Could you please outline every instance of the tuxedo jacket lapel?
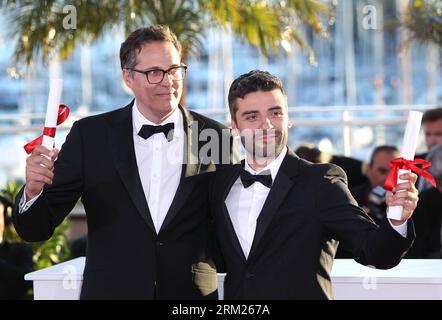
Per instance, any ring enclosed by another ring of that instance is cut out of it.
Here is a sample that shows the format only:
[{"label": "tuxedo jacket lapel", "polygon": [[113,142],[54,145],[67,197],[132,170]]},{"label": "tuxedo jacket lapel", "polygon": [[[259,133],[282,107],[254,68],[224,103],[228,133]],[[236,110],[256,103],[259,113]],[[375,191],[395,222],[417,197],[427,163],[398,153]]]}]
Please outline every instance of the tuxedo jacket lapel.
[{"label": "tuxedo jacket lapel", "polygon": [[298,157],[289,149],[285,157],[275,178],[274,182],[265,202],[257,220],[257,223],[254,237],[248,260],[252,260],[258,251],[259,246],[264,235],[269,225],[291,189],[295,185],[296,181],[295,177],[298,175]]},{"label": "tuxedo jacket lapel", "polygon": [[185,140],[183,158],[183,165],[181,179],[178,188],[171,205],[167,213],[164,221],[161,227],[160,232],[166,228],[178,213],[195,187],[195,179],[190,178],[203,172],[215,171],[215,165],[211,166],[211,165],[203,167],[199,155],[200,146],[199,145],[199,136],[206,124],[202,121],[197,122],[190,112],[186,109],[180,106],[179,107],[183,115],[185,134],[186,139]]},{"label": "tuxedo jacket lapel", "polygon": [[235,249],[240,256],[245,260],[247,260],[242,249],[241,245],[235,230],[226,205],[225,201],[233,185],[238,178],[242,169],[244,165],[244,160],[239,164],[235,164],[226,176],[221,185],[220,199],[215,204],[215,210],[221,210],[222,221],[225,225],[228,233],[228,238],[232,240],[232,244]]},{"label": "tuxedo jacket lapel", "polygon": [[152,231],[156,234],[156,232],[145,196],[139,175],[134,148],[133,137],[132,111],[133,101],[124,109],[123,109],[119,117],[115,118],[109,132],[109,142],[112,152],[116,169],[119,173],[120,177],[139,213]]},{"label": "tuxedo jacket lapel", "polygon": [[[205,123],[201,122],[201,123],[196,122],[194,118],[190,112],[186,109],[180,106],[180,109],[183,115],[185,133],[186,135],[183,157],[183,161],[182,180],[187,177],[191,177],[198,174],[199,163],[198,150],[199,152],[198,139],[199,135],[201,131],[204,127]],[[197,131],[195,131],[195,125],[198,125]],[[195,138],[197,143],[194,142]]]},{"label": "tuxedo jacket lapel", "polygon": [[298,157],[289,149],[275,178],[274,182],[260,213],[258,218],[254,237],[251,249],[248,258],[245,257],[238,238],[235,231],[226,206],[225,201],[234,183],[240,175],[241,170],[244,166],[244,159],[240,164],[234,165],[232,169],[223,181],[221,188],[222,192],[222,196],[219,203],[217,201],[216,206],[221,212],[225,224],[229,233],[229,236],[236,251],[249,263],[253,260],[259,250],[258,249],[262,239],[268,227],[287,195],[296,183],[296,177],[298,174]]},{"label": "tuxedo jacket lapel", "polygon": [[[136,160],[133,137],[132,109],[134,102],[133,100],[114,120],[109,133],[109,141],[113,156],[116,168],[123,182],[140,214],[155,234],[156,232],[149,209],[142,186],[137,164]],[[191,113],[184,108],[178,106],[183,114],[185,133],[185,141],[183,157],[183,165],[181,179],[176,193],[162,225],[160,231],[167,227],[180,210],[193,190],[195,185],[195,181],[192,177],[203,172],[215,171],[216,168],[214,164],[203,165],[200,160],[198,155],[200,147],[198,138],[201,131],[206,125],[203,121],[196,122]]]}]

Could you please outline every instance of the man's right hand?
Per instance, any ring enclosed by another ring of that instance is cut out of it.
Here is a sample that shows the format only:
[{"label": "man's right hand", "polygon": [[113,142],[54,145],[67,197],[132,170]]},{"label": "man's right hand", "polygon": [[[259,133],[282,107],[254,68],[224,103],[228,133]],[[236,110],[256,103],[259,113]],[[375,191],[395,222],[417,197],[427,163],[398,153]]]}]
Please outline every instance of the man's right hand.
[{"label": "man's right hand", "polygon": [[[54,175],[53,170],[54,166],[54,162],[58,155],[59,151],[55,148],[50,150],[43,146],[39,144],[33,151],[26,161],[26,184],[25,189],[26,201],[30,200],[39,194],[42,190],[45,184],[52,184],[53,177]],[[47,156],[51,159],[49,159],[43,155]]]}]

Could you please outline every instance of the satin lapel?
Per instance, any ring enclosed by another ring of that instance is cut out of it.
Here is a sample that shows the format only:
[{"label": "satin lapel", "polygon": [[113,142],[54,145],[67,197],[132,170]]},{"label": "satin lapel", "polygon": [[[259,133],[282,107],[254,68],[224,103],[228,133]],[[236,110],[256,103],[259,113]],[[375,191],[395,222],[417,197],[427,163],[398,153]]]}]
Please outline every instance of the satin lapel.
[{"label": "satin lapel", "polygon": [[183,158],[183,177],[185,178],[193,176],[199,173],[200,164],[199,153],[200,146],[199,145],[199,138],[201,130],[205,127],[205,123],[201,121],[197,121],[188,110],[180,106],[180,108],[183,114],[184,124],[185,129],[187,138],[185,142]]},{"label": "satin lapel", "polygon": [[116,169],[119,174],[121,179],[138,211],[147,224],[156,235],[155,228],[151,216],[140,179],[135,153],[133,139],[132,108],[133,102],[122,111],[122,115],[118,119],[114,119],[113,124],[109,131],[109,143],[111,148]]},{"label": "satin lapel", "polygon": [[191,177],[197,175],[199,172],[200,165],[198,155],[199,148],[198,143],[199,132],[204,128],[205,124],[200,122],[197,123],[191,113],[180,105],[179,107],[183,115],[184,125],[186,137],[184,146],[183,161],[183,165],[181,179],[178,188],[171,205],[167,213],[164,221],[161,227],[160,232],[170,223],[180,210],[193,190],[195,185],[195,179],[191,179]]},{"label": "satin lapel", "polygon": [[220,192],[221,196],[219,202],[217,200],[214,205],[216,206],[215,210],[220,210],[221,212],[222,219],[228,233],[229,239],[231,239],[233,246],[239,255],[245,260],[248,260],[245,256],[236,233],[226,205],[225,201],[233,185],[238,178],[242,169],[244,165],[242,161],[242,163],[234,165],[229,173],[223,181]]},{"label": "satin lapel", "polygon": [[270,191],[264,204],[260,214],[257,220],[257,224],[253,242],[252,245],[249,256],[249,260],[252,260],[256,252],[262,238],[266,230],[289,192],[296,182],[295,176],[297,176],[299,167],[298,158],[291,150],[289,150],[283,161]]}]

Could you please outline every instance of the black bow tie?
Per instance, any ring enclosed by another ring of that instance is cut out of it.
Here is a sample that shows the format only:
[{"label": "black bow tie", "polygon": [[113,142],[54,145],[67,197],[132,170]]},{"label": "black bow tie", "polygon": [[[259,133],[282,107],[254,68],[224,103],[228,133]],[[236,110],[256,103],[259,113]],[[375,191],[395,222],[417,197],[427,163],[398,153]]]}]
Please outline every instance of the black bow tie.
[{"label": "black bow tie", "polygon": [[166,123],[168,124],[155,126],[151,125],[143,125],[139,132],[138,133],[139,136],[145,139],[147,139],[153,135],[157,133],[164,133],[165,136],[169,142],[173,139],[173,137],[174,123]]},{"label": "black bow tie", "polygon": [[253,183],[258,182],[269,188],[271,188],[272,182],[272,178],[270,173],[270,169],[265,171],[260,174],[254,175],[243,169],[241,172],[240,177],[244,187],[246,188],[250,187]]}]

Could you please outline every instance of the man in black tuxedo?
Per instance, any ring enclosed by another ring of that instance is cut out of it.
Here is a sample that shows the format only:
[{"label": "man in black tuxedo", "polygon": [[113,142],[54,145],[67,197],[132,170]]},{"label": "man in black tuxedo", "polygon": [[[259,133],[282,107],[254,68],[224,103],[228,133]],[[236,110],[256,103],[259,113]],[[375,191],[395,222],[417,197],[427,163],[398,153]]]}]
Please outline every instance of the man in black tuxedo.
[{"label": "man in black tuxedo", "polygon": [[246,160],[217,172],[211,188],[211,202],[222,258],[217,263],[224,264],[226,275],[224,289],[226,299],[329,299],[333,298],[330,274],[338,242],[353,254],[354,259],[363,265],[372,265],[378,268],[390,268],[398,264],[414,239],[413,225],[410,218],[417,203],[417,189],[413,186],[417,175],[407,174],[402,176],[408,182],[395,186],[395,194],[389,193],[386,200],[389,205],[404,205],[403,215],[401,221],[387,221],[380,226],[376,225],[357,204],[348,190],[344,171],[334,164],[314,164],[299,158],[287,148],[288,128],[292,125],[288,119],[287,100],[280,80],[269,73],[255,70],[241,76],[232,83],[228,97],[232,120],[232,128],[239,133],[246,152]]},{"label": "man in black tuxedo", "polygon": [[[187,110],[179,105],[187,67],[181,62],[181,47],[176,37],[167,27],[154,26],[134,31],[121,46],[120,55],[122,72],[125,83],[134,92],[135,100],[124,108],[77,121],[73,126],[60,152],[38,146],[27,160],[26,185],[18,197],[14,218],[15,227],[22,238],[28,241],[43,241],[50,238],[56,226],[60,224],[81,197],[87,215],[88,231],[86,261],[81,299],[198,299],[206,297],[216,298],[216,273],[207,250],[211,225],[208,219],[208,180],[221,163],[230,164],[230,132],[218,123],[201,115]],[[221,143],[206,149],[207,135],[199,137],[205,129],[220,141],[228,141],[223,151]]]}]

